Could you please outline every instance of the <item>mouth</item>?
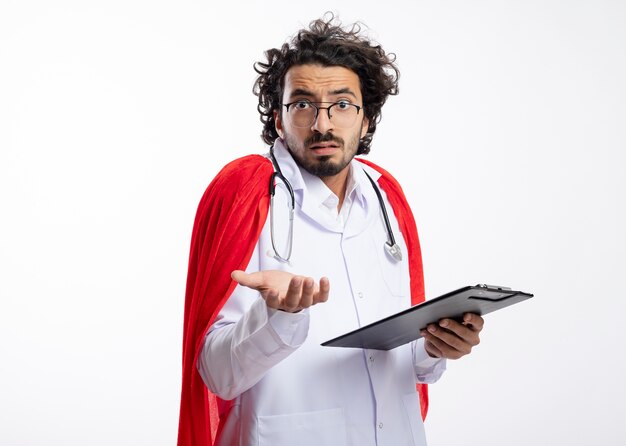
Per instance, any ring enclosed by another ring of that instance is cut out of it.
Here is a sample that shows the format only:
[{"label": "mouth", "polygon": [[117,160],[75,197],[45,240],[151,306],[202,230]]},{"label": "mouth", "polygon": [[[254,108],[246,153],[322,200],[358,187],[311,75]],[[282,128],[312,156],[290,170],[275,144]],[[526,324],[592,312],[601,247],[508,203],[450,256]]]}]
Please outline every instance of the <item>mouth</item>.
[{"label": "mouth", "polygon": [[315,143],[309,146],[309,150],[313,151],[316,155],[320,156],[331,155],[333,154],[341,148],[339,144],[331,141],[332,142],[323,142]]}]

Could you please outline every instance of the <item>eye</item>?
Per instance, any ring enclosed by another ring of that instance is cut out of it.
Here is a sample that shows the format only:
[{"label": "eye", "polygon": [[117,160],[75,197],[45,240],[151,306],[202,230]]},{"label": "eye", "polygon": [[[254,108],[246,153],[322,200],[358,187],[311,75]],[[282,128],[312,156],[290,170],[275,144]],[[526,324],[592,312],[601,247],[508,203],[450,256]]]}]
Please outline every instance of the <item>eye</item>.
[{"label": "eye", "polygon": [[302,101],[297,101],[293,103],[293,106],[295,110],[306,110],[312,107],[310,102],[305,100],[300,100]]},{"label": "eye", "polygon": [[338,110],[346,110],[350,108],[351,104],[349,101],[345,100],[342,100],[337,102],[336,101],[335,105]]}]

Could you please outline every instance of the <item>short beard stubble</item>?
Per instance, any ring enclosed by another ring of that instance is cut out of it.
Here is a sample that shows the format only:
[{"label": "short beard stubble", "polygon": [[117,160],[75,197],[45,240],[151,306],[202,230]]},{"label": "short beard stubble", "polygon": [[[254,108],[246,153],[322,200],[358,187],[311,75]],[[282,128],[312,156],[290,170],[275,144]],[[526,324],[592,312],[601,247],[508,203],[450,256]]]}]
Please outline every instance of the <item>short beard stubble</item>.
[{"label": "short beard stubble", "polygon": [[[347,145],[343,139],[334,135],[329,132],[325,134],[316,133],[303,141],[301,149],[295,151],[291,148],[299,146],[298,141],[285,131],[284,137],[287,147],[297,165],[309,173],[321,178],[334,176],[342,171],[352,160],[355,156],[357,152],[360,140],[358,132],[350,138]],[[338,162],[331,161],[331,156],[325,156],[319,157],[312,161],[306,160],[302,153],[313,144],[323,142],[334,142],[338,144],[342,152],[342,159]]]}]

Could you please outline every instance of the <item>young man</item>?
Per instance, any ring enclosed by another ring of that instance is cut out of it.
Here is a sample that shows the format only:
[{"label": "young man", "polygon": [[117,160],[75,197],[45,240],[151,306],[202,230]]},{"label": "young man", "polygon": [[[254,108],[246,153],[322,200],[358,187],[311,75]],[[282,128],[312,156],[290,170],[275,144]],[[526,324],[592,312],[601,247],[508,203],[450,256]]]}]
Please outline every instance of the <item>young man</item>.
[{"label": "young man", "polygon": [[[483,321],[478,315],[466,314],[463,323],[445,319],[423,331],[423,338],[388,351],[322,347],[322,342],[406,308],[425,299],[419,243],[411,211],[397,182],[383,169],[354,157],[368,152],[382,106],[389,94],[396,94],[398,73],[391,57],[360,34],[360,28],[343,29],[331,20],[316,20],[282,48],[267,51],[267,62],[257,64],[258,77],[256,85],[265,142],[272,145],[269,156],[247,156],[226,166],[211,183],[200,204],[192,238],[185,316],[183,379],[179,445],[361,445],[425,445],[423,421],[427,407],[426,383],[436,382],[445,369],[446,358],[458,359],[478,344]],[[277,193],[269,215],[271,189]]]}]

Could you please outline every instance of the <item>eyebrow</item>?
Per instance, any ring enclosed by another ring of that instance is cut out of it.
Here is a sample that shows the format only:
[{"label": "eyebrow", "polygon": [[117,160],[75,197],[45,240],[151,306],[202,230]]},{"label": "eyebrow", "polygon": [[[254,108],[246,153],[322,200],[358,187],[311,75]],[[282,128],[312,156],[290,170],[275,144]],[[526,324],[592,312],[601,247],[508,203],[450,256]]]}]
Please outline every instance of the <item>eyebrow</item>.
[{"label": "eyebrow", "polygon": [[[294,98],[292,97],[297,96],[313,97],[315,95],[307,89],[297,88],[290,93],[290,98]],[[337,95],[346,94],[351,95],[354,99],[358,99],[356,95],[350,88],[344,87],[330,92],[330,95]]]},{"label": "eyebrow", "polygon": [[331,91],[330,94],[333,95],[348,94],[352,96],[356,99],[357,99],[356,94],[349,89],[350,88],[345,87],[337,90]]}]

